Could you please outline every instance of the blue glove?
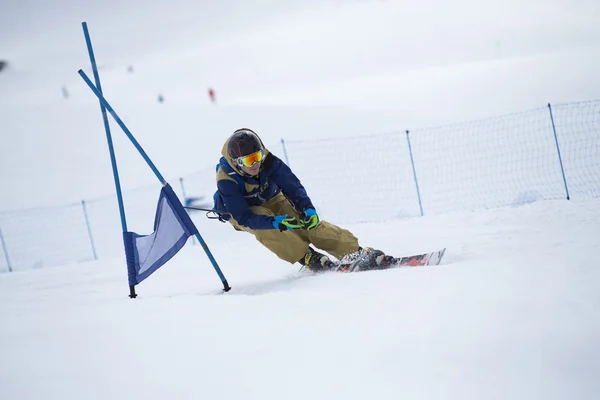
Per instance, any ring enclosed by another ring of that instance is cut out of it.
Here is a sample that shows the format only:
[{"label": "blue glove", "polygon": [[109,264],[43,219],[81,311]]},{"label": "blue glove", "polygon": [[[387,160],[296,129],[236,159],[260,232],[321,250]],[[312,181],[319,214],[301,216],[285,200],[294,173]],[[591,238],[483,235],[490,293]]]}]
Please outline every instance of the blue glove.
[{"label": "blue glove", "polygon": [[274,217],[273,223],[273,227],[281,231],[297,229],[303,229],[304,227],[303,223],[302,223],[295,218],[287,215],[280,215]]},{"label": "blue glove", "polygon": [[308,208],[304,210],[304,212],[303,225],[305,229],[309,230],[313,229],[318,225],[320,221],[316,211],[314,208]]}]

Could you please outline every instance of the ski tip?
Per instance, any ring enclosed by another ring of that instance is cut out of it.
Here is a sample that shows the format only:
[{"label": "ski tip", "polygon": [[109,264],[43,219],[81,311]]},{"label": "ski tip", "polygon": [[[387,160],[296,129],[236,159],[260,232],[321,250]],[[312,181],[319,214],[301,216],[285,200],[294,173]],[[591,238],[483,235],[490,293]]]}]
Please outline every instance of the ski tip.
[{"label": "ski tip", "polygon": [[439,253],[439,255],[438,260],[436,265],[439,265],[441,262],[443,257],[444,257],[446,250],[446,248],[443,248]]},{"label": "ski tip", "polygon": [[446,248],[443,248],[443,249],[433,252],[428,259],[426,265],[439,265],[446,251]]}]

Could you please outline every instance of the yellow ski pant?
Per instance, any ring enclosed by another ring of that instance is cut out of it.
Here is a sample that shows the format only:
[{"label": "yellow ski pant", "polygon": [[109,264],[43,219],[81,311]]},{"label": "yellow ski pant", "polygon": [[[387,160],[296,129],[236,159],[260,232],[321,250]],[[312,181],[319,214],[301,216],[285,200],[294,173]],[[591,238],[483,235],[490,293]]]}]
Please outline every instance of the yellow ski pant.
[{"label": "yellow ski pant", "polygon": [[[310,244],[319,249],[323,250],[339,259],[345,255],[357,251],[359,247],[358,239],[349,231],[322,220],[313,230],[296,229],[282,232],[276,229],[270,230],[254,230],[238,224],[232,217],[229,221],[236,230],[249,232],[255,236],[258,241],[282,259],[291,263],[299,262],[307,252]],[[254,206],[250,209],[256,214],[273,216],[286,214],[300,220],[300,216],[283,194],[279,194],[261,206]]]}]

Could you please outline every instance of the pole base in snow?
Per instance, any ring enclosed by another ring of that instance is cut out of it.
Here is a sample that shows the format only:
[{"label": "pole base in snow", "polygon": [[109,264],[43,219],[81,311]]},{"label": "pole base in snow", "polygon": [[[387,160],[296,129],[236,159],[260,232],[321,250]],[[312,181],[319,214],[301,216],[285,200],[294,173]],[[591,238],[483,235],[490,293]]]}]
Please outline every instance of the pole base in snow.
[{"label": "pole base in snow", "polygon": [[133,286],[129,286],[130,290],[130,292],[129,297],[133,299],[137,297],[137,295],[135,291],[135,287]]}]

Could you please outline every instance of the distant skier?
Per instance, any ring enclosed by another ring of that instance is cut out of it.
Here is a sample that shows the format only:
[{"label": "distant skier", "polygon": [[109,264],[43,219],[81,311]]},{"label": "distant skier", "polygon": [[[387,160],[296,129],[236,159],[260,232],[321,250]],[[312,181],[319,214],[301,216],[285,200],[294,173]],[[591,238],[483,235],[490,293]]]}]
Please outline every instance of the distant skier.
[{"label": "distant skier", "polygon": [[212,87],[208,89],[208,94],[210,99],[212,103],[216,103],[216,94]]},{"label": "distant skier", "polygon": [[222,221],[228,220],[236,230],[252,233],[256,239],[280,258],[291,263],[298,262],[310,270],[316,272],[339,268],[340,264],[334,262],[311,246],[326,251],[341,261],[341,266],[358,270],[385,268],[396,261],[393,257],[389,256],[378,250],[360,247],[357,238],[349,231],[320,219],[305,189],[298,178],[283,161],[268,151],[256,133],[249,129],[243,128],[235,131],[224,144],[220,161],[217,167],[217,191],[214,196],[215,208],[219,213]]}]

